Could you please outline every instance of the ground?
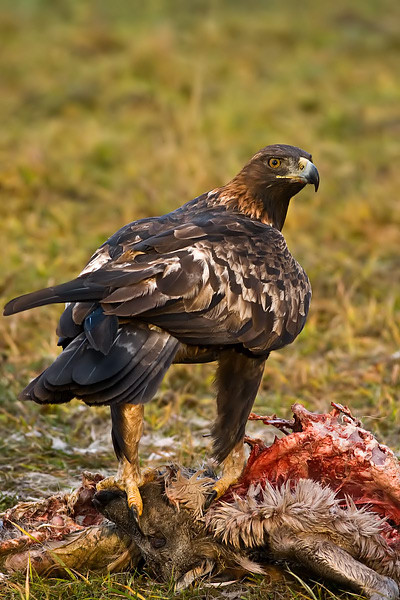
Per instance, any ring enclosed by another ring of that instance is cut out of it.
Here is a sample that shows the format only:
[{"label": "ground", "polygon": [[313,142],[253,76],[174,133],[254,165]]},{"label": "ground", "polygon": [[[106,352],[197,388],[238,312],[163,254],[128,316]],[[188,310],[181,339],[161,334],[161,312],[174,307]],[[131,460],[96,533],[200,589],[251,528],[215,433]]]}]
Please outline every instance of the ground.
[{"label": "ground", "polygon": [[[322,177],[320,191],[304,190],[292,203],[284,232],[290,248],[309,274],[314,289],[308,325],[294,344],[269,358],[255,411],[289,416],[291,403],[301,401],[311,410],[328,411],[331,400],[347,404],[380,439],[399,451],[400,326],[400,217],[399,188],[400,87],[398,77],[400,4],[394,0],[337,0],[333,3],[238,1],[100,2],[85,0],[1,0],[0,17],[2,87],[0,97],[0,283],[1,305],[15,295],[70,279],[78,273],[94,249],[117,228],[136,218],[164,213],[207,190],[226,182],[257,149],[270,143],[290,143],[311,152]],[[10,506],[19,498],[35,497],[76,484],[82,468],[112,473],[116,466],[109,437],[108,409],[89,409],[76,402],[61,407],[40,407],[15,401],[19,390],[57,355],[55,328],[61,307],[51,306],[0,321],[0,507]],[[156,398],[148,408],[142,458],[144,463],[159,464],[173,458],[190,465],[200,461],[205,454],[209,424],[214,414],[211,366],[176,366],[171,369]],[[3,589],[6,599],[113,598],[314,598],[346,598],[338,589],[288,584],[272,592],[270,582],[259,578],[218,591],[203,587],[176,596],[171,585],[150,584],[146,578],[128,575],[47,582],[38,578],[14,579]]]}]

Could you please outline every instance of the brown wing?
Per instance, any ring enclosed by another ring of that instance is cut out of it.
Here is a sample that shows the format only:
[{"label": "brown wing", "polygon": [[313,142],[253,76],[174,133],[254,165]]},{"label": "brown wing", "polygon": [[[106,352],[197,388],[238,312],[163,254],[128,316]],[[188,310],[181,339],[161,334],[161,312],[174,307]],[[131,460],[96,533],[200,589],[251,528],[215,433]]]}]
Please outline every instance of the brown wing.
[{"label": "brown wing", "polygon": [[65,310],[60,322],[60,335],[75,337],[84,325],[87,337],[91,339],[93,346],[107,353],[120,320],[140,320],[158,326],[186,344],[220,346],[241,344],[252,353],[265,354],[291,342],[301,330],[306,319],[311,293],[308,278],[289,252],[282,234],[271,227],[221,208],[190,214],[190,220],[182,223],[182,217],[176,224],[165,218],[161,224],[151,219],[140,222],[140,230],[129,225],[116,234],[96,253],[83,273],[76,280],[14,300],[7,309],[12,312],[52,302],[75,302]]},{"label": "brown wing", "polygon": [[308,278],[289,252],[283,237],[276,229],[246,219],[235,220],[224,212],[208,215],[206,222],[201,218],[155,235],[139,242],[127,242],[118,258],[107,262],[88,277],[93,285],[103,284],[110,291],[101,300],[101,307],[106,315],[114,315],[120,318],[138,318],[156,325],[172,334],[184,343],[198,345],[224,345],[241,344],[254,353],[266,353],[293,341],[303,327],[308,310],[311,292]]}]

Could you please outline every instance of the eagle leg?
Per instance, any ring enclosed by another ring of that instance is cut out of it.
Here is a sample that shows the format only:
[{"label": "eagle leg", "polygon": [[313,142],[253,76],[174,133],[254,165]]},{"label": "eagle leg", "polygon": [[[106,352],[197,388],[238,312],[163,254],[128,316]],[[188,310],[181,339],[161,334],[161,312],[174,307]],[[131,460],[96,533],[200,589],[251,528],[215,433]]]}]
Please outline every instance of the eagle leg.
[{"label": "eagle leg", "polygon": [[244,449],[244,443],[245,427],[261,381],[265,363],[267,356],[251,357],[239,352],[235,349],[229,349],[220,353],[216,375],[217,397],[217,419],[212,429],[212,435],[214,439],[213,452],[214,457],[223,467],[223,475],[215,484],[205,504],[206,509],[213,500],[223,495],[230,485],[238,480],[242,472],[245,460]]},{"label": "eagle leg", "polygon": [[142,499],[140,494],[139,487],[150,480],[154,479],[156,472],[152,470],[147,470],[142,474],[140,470],[138,450],[139,442],[141,438],[143,430],[143,425],[144,409],[143,405],[123,404],[121,405],[111,406],[112,424],[112,437],[115,451],[119,460],[119,465],[117,475],[104,479],[97,484],[97,490],[116,488],[126,492],[128,504],[137,519],[141,516],[143,509]]}]

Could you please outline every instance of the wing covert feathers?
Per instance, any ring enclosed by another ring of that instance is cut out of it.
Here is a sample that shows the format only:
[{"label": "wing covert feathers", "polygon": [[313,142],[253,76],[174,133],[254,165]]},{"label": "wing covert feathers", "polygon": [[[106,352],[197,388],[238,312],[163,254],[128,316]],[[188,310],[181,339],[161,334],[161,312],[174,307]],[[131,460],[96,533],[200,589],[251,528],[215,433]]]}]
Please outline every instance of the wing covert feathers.
[{"label": "wing covert feathers", "polygon": [[78,277],[74,280],[55,286],[36,291],[16,298],[7,303],[4,309],[4,315],[7,316],[37,307],[50,304],[57,303],[84,301],[93,301],[101,299],[104,294],[104,286],[93,282],[88,283],[86,279]]},{"label": "wing covert feathers", "polygon": [[[304,325],[311,297],[311,290],[307,276],[289,252],[282,234],[274,228],[222,209],[191,211],[187,222],[172,223],[180,216],[141,221],[136,232],[135,226],[128,226],[115,235],[97,252],[81,275],[73,281],[13,299],[6,307],[5,314],[11,314],[46,304],[60,302],[75,303],[61,319],[59,329],[64,331],[62,337],[72,337],[82,330],[82,324],[94,348],[106,352],[115,334],[116,320],[137,318],[160,327],[184,343],[194,345],[240,345],[255,355],[266,354],[293,341]],[[94,316],[87,317],[91,311],[87,307],[94,309]],[[102,314],[114,317],[108,321]],[[92,321],[96,323],[97,330],[91,326]]]}]

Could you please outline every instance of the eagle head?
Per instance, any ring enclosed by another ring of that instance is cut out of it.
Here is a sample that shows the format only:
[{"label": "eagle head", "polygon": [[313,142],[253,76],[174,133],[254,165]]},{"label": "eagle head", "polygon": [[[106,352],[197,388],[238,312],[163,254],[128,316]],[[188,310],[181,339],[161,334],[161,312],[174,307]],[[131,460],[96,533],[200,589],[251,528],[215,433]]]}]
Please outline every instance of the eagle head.
[{"label": "eagle head", "polygon": [[311,154],[299,148],[290,145],[276,144],[267,146],[255,154],[246,164],[240,172],[224,189],[225,197],[237,200],[235,207],[249,216],[257,218],[277,228],[282,229],[286,216],[290,199],[300,191],[308,184],[314,185],[316,192],[319,186],[319,172],[313,163]]}]

